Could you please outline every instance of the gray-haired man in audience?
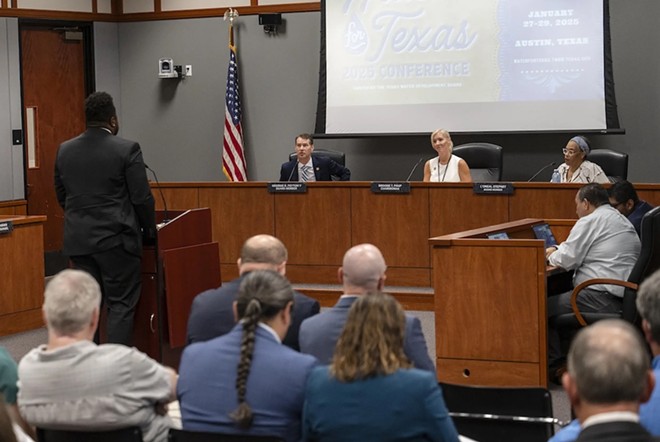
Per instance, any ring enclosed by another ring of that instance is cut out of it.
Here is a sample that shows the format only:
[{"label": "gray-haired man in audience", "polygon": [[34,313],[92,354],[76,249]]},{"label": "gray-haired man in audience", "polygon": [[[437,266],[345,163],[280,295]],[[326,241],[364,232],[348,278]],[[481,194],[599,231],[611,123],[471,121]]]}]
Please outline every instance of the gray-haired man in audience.
[{"label": "gray-haired man in audience", "polygon": [[96,345],[92,340],[98,325],[101,296],[100,288],[95,279],[85,272],[77,270],[64,270],[54,277],[46,287],[43,311],[48,330],[48,343],[32,350],[20,361],[18,370],[19,380],[18,404],[22,414],[30,424],[43,428],[81,430],[106,430],[132,426],[141,426],[144,441],[166,441],[171,421],[165,414],[165,404],[174,399],[177,376],[174,370],[161,365],[135,349],[117,344]]},{"label": "gray-haired man in audience", "polygon": [[639,404],[648,401],[655,384],[655,377],[649,366],[649,356],[639,333],[633,326],[622,320],[614,319],[600,321],[580,331],[572,344],[568,357],[568,370],[563,377],[563,384],[576,414],[582,425],[582,430],[576,442],[599,441],[655,441],[660,440],[650,435],[639,423]]}]

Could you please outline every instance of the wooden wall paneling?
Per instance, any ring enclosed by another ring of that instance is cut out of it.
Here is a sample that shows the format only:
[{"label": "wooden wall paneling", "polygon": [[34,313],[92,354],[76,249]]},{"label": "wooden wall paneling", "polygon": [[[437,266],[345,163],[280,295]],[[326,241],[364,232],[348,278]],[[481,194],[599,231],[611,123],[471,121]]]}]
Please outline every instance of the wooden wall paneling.
[{"label": "wooden wall paneling", "polygon": [[430,252],[427,240],[430,234],[429,221],[429,188],[412,188],[410,194],[379,194],[371,192],[370,187],[351,188],[352,244],[371,243],[377,246],[382,252],[388,265],[394,267],[430,267]]},{"label": "wooden wall paneling", "polygon": [[156,210],[164,210],[163,199],[164,198],[168,210],[186,210],[201,207],[199,203],[199,188],[186,186],[187,187],[164,187],[152,186],[152,194],[155,200]]},{"label": "wooden wall paneling", "polygon": [[10,201],[0,202],[0,215],[5,215],[9,216],[14,215],[27,215],[27,200],[16,200]]},{"label": "wooden wall paneling", "polygon": [[246,239],[257,234],[275,234],[274,207],[273,195],[268,192],[262,183],[249,185],[228,185],[221,187],[205,187],[200,190],[199,199],[201,207],[209,207],[211,210],[213,230],[213,241],[219,242],[222,279],[226,281],[237,277],[236,263],[242,246]]},{"label": "wooden wall paneling", "polygon": [[275,194],[275,234],[287,246],[289,253],[289,264],[323,265],[340,266],[344,254],[351,244],[351,207],[350,200],[351,196],[349,187],[336,187],[331,184],[317,183],[312,183],[307,186],[307,194]]},{"label": "wooden wall paneling", "polygon": [[514,193],[510,200],[509,218],[512,220],[524,218],[532,218],[576,219],[577,217],[575,210],[575,196],[577,192],[582,185],[578,184],[554,184],[544,183],[540,184],[528,183],[523,183],[520,185],[516,185]]},{"label": "wooden wall paneling", "polygon": [[438,236],[487,226],[494,224],[503,223],[516,218],[509,218],[509,205],[510,197],[503,195],[478,195],[473,192],[472,186],[446,185],[440,185],[429,188],[430,212],[430,237]]},{"label": "wooden wall paneling", "polygon": [[4,335],[33,329],[43,325],[41,317],[41,308],[43,300],[44,282],[45,275],[43,258],[44,254],[43,237],[43,223],[46,217],[40,216],[33,217],[4,217],[12,220],[14,227],[12,232],[0,235],[0,260],[3,264],[0,268],[0,299],[0,335]]}]

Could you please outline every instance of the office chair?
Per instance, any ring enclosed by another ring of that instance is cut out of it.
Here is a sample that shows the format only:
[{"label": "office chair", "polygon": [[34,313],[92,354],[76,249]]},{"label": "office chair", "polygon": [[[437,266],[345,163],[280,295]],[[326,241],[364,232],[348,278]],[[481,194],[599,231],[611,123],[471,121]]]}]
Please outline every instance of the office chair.
[{"label": "office chair", "polygon": [[87,442],[91,441],[98,442],[142,442],[142,433],[140,427],[128,427],[120,429],[105,431],[83,431],[61,430],[37,428],[37,442]]},{"label": "office chair", "polygon": [[199,432],[174,429],[170,429],[168,437],[168,442],[283,442],[283,439],[273,436],[240,435],[231,435],[219,433],[207,432]]},{"label": "office chair", "polygon": [[594,149],[588,154],[587,159],[592,162],[600,166],[611,181],[613,182],[627,179],[628,165],[628,154],[614,150],[608,149]]},{"label": "office chair", "polygon": [[564,425],[553,417],[551,396],[547,389],[541,388],[492,387],[470,386],[440,383],[446,405],[459,434],[483,442],[497,442],[501,441],[514,442],[545,442],[555,433],[554,425]]},{"label": "office chair", "polygon": [[503,156],[503,150],[501,146],[488,143],[469,143],[453,147],[452,153],[466,161],[470,169],[471,176],[474,182],[495,181],[500,181],[502,176]]},{"label": "office chair", "polygon": [[[340,165],[345,166],[345,153],[339,151],[320,149],[315,149],[312,154],[312,158],[319,156],[326,157],[331,159]],[[294,152],[289,155],[289,161],[296,160],[296,153]]]},{"label": "office chair", "polygon": [[[587,280],[577,286],[573,290],[571,300],[573,312],[557,316],[552,319],[554,326],[560,330],[581,327],[603,319],[614,318],[620,318],[639,326],[639,319],[636,304],[637,288],[645,278],[660,268],[660,207],[656,207],[643,216],[641,226],[641,248],[639,257],[630,274],[627,281],[600,278]],[[580,312],[576,302],[578,293],[583,289],[594,284],[610,284],[624,287],[623,304],[621,313],[598,313]]]}]

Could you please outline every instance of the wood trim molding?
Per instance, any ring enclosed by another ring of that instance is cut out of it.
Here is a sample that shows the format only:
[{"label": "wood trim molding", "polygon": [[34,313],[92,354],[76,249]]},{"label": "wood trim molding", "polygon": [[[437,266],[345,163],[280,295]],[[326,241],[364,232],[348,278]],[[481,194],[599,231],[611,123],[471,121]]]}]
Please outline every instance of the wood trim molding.
[{"label": "wood trim molding", "polygon": [[[7,8],[8,0],[1,0],[0,17],[36,18],[43,19],[53,19],[79,21],[100,21],[123,22],[184,19],[197,18],[222,17],[228,8],[221,8],[169,11],[162,11],[161,0],[154,0],[154,12],[136,13],[123,14],[123,5],[121,0],[112,0],[112,14],[98,14],[98,0],[92,0],[93,13],[26,9],[17,9],[17,0],[11,0],[11,8]],[[293,4],[271,5],[258,6],[258,0],[250,0],[250,6],[236,8],[240,15],[254,15],[264,13],[282,13],[313,12],[320,11],[320,2],[312,2]]]}]

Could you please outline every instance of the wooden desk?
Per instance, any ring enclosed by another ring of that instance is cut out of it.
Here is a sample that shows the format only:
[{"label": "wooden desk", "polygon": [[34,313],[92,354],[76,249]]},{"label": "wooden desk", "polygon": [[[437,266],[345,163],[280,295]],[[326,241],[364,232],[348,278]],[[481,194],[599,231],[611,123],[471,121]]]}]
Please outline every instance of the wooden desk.
[{"label": "wooden desk", "polygon": [[43,299],[45,273],[44,268],[43,224],[46,220],[46,216],[1,216],[0,221],[12,221],[14,230],[6,234],[0,234],[0,313],[0,336],[12,334],[34,329],[43,325],[41,310]]},{"label": "wooden desk", "polygon": [[[515,386],[547,386],[546,273],[545,246],[543,240],[536,240],[530,226],[547,221],[540,219],[524,219],[517,221],[452,234],[430,239],[433,261],[433,284],[435,296],[436,352],[438,377],[440,381],[459,384]],[[511,240],[487,240],[487,233],[507,232]],[[559,242],[565,238],[561,234],[557,234]],[[554,230],[553,222],[549,221]]]}]

